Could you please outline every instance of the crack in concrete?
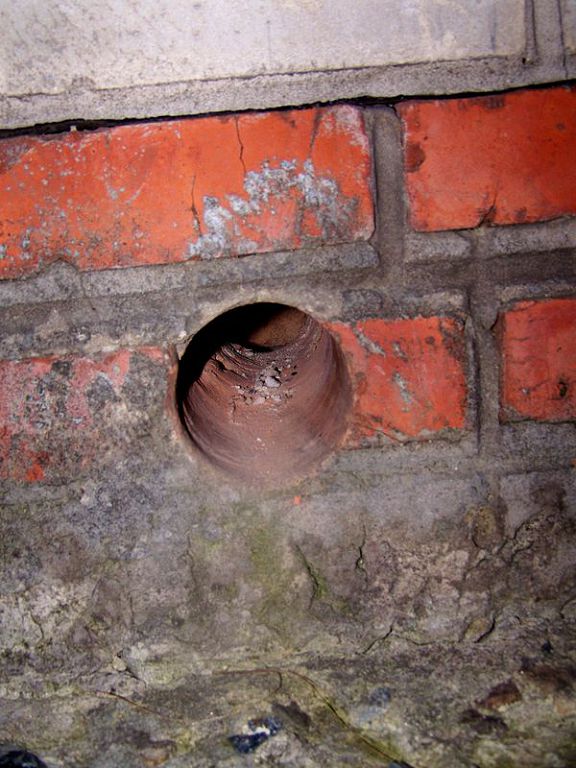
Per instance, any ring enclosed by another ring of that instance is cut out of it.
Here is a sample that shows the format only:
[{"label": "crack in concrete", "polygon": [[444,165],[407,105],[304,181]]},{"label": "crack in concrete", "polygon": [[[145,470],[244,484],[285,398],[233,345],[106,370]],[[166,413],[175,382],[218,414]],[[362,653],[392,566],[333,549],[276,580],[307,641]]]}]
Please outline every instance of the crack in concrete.
[{"label": "crack in concrete", "polygon": [[309,603],[309,611],[315,602],[325,596],[326,592],[326,587],[323,579],[319,573],[308,559],[301,548],[297,544],[296,550],[301,559],[310,579],[312,591]]},{"label": "crack in concrete", "polygon": [[366,655],[378,645],[385,642],[392,634],[395,628],[395,624],[393,622],[390,627],[385,634],[377,637],[368,644],[364,649],[360,651],[360,655]]},{"label": "crack in concrete", "polygon": [[497,616],[493,615],[490,623],[486,630],[477,637],[473,642],[477,644],[482,642],[490,636],[494,631],[496,627],[496,617]]},{"label": "crack in concrete", "polygon": [[475,227],[481,227],[487,224],[489,225],[493,223],[497,212],[497,200],[499,193],[499,188],[497,187],[494,192],[492,200],[489,206],[483,211],[479,211],[480,216],[478,221]]},{"label": "crack in concrete", "polygon": [[361,572],[365,581],[368,582],[369,578],[367,569],[366,564],[364,550],[366,543],[367,534],[366,533],[366,528],[367,527],[363,526],[363,538],[361,543],[357,546],[358,556],[355,562],[355,570]]}]

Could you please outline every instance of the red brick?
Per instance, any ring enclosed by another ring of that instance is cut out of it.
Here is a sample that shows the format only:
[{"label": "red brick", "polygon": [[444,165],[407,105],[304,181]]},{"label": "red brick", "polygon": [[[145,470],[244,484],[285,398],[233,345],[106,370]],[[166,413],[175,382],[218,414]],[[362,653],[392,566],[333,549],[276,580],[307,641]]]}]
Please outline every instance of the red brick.
[{"label": "red brick", "polygon": [[576,299],[552,299],[543,301],[527,301],[518,303],[509,311],[503,314],[500,325],[502,364],[501,397],[501,417],[503,421],[530,419],[542,421],[561,421],[576,419]]},{"label": "red brick", "polygon": [[[31,481],[71,479],[98,459],[104,459],[130,436],[142,415],[137,408],[130,408],[129,398],[123,389],[136,356],[150,360],[155,365],[168,369],[168,363],[161,349],[146,348],[135,351],[124,350],[94,359],[65,356],[0,362],[0,480]],[[158,399],[163,406],[163,396],[160,392]]]},{"label": "red brick", "polygon": [[360,111],[347,105],[329,108],[168,121],[41,137],[11,138],[0,143],[0,276],[5,278],[22,276],[57,259],[65,259],[83,270],[153,264],[296,248],[309,244],[343,242],[368,238],[374,228],[370,187],[371,157]]},{"label": "red brick", "polygon": [[332,324],[328,327],[338,339],[347,358],[355,392],[355,400],[353,422],[349,441],[351,445],[357,445],[379,433],[397,439],[426,438],[444,430],[463,429],[466,425],[467,392],[466,377],[466,348],[462,323],[457,319],[445,317],[418,318],[397,320],[369,319],[350,325]]},{"label": "red brick", "polygon": [[398,107],[405,129],[405,168],[412,226],[417,230],[428,231],[477,227],[481,223],[510,224],[548,220],[567,214],[576,214],[576,88],[572,86],[526,91],[501,96],[406,102]]}]

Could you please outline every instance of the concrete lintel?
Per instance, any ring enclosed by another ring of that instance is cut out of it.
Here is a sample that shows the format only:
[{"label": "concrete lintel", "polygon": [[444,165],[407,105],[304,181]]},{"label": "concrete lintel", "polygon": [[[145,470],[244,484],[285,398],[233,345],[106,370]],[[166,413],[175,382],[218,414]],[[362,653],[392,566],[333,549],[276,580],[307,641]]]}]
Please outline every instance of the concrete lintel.
[{"label": "concrete lintel", "polygon": [[380,67],[355,68],[332,71],[269,75],[146,85],[112,89],[92,89],[78,82],[72,90],[56,94],[36,93],[14,96],[0,96],[0,131],[50,123],[82,121],[113,121],[266,109],[367,98],[385,101],[412,95],[417,96],[489,92],[562,81],[567,77],[563,62],[524,64],[521,57],[505,58],[482,58],[459,62],[440,62]]}]

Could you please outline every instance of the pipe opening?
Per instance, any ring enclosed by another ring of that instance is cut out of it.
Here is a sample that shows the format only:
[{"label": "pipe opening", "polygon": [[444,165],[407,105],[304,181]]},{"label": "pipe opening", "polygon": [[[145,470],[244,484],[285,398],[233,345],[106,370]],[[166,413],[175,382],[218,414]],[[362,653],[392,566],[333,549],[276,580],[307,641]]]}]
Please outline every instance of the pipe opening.
[{"label": "pipe opening", "polygon": [[345,431],[352,398],[348,374],[342,354],[331,334],[309,315],[293,307],[281,304],[257,303],[230,310],[209,323],[194,336],[180,361],[177,386],[177,397],[180,416],[191,439],[197,448],[209,461],[233,475],[245,479],[268,483],[279,482],[307,474],[338,445]]}]

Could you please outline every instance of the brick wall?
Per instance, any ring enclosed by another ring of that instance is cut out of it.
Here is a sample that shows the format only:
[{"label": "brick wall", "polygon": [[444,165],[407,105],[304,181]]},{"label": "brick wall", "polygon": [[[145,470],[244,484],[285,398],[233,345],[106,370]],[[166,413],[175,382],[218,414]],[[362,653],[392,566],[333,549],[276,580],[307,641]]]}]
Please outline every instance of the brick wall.
[{"label": "brick wall", "polygon": [[[324,271],[312,261],[322,254],[328,275],[335,276],[334,299],[316,313],[337,338],[347,358],[356,398],[347,443],[349,447],[419,439],[458,439],[479,433],[486,401],[497,393],[483,388],[487,365],[499,370],[499,421],[567,422],[574,417],[576,398],[574,358],[576,303],[569,281],[574,271],[573,255],[563,249],[572,245],[576,201],[570,159],[576,151],[576,90],[568,86],[485,97],[402,102],[395,109],[367,111],[347,106],[161,122],[63,134],[5,139],[0,146],[3,161],[0,271],[16,309],[6,312],[2,397],[3,445],[2,477],[37,481],[67,474],[75,464],[57,446],[79,437],[72,453],[79,468],[106,454],[106,439],[94,446],[103,411],[109,422],[104,431],[145,416],[130,414],[129,380],[147,362],[168,385],[169,345],[182,344],[192,327],[168,299],[159,312],[148,305],[161,292],[165,264],[182,263],[167,279],[194,286],[216,266],[226,282],[241,282],[255,255],[284,251],[283,264],[295,273]],[[34,292],[64,282],[71,302],[45,301]],[[111,298],[141,304],[126,311],[121,328],[108,316]],[[74,293],[91,304],[81,331],[73,330]],[[385,159],[374,146],[374,135],[397,130],[396,147],[388,138]],[[490,326],[474,315],[481,290],[491,292],[480,311],[490,316]],[[257,262],[274,280],[278,262],[271,256]],[[356,281],[372,286],[343,290],[351,267]],[[307,310],[315,299],[305,291],[296,304]],[[30,312],[47,316],[38,324],[25,322]],[[190,290],[190,303],[202,303],[201,291]],[[401,186],[405,188],[407,221],[403,224]],[[446,240],[417,233],[446,231]],[[161,389],[150,408],[165,403]],[[392,212],[385,199],[397,193]],[[402,178],[389,178],[402,165]],[[243,303],[257,298],[249,289]],[[551,237],[551,253],[541,249]],[[348,265],[355,256],[365,263]],[[92,285],[90,298],[81,295]]]},{"label": "brick wall", "polygon": [[[3,578],[4,653],[18,669],[4,692],[38,679],[66,681],[66,668],[89,677],[112,649],[116,665],[153,685],[175,679],[190,660],[252,656],[342,648],[363,652],[392,630],[406,642],[480,642],[494,631],[556,612],[573,613],[573,577],[569,543],[576,454],[576,184],[576,88],[555,86],[488,96],[413,100],[372,107],[345,105],[163,121],[3,139],[0,143],[0,377],[0,472],[7,511],[2,522],[7,563]],[[178,359],[201,328],[235,306],[269,301],[299,308],[331,332],[344,358],[352,395],[346,433],[309,475],[263,489],[256,480],[246,485],[214,468],[189,444],[175,406]],[[33,729],[37,745],[53,750],[55,765],[66,758],[73,715],[58,741],[47,742]],[[420,730],[398,753],[426,765],[426,734]],[[472,741],[463,747],[474,764],[489,766]],[[25,674],[16,663],[26,655],[36,666]],[[24,724],[5,733],[26,738]]]}]

